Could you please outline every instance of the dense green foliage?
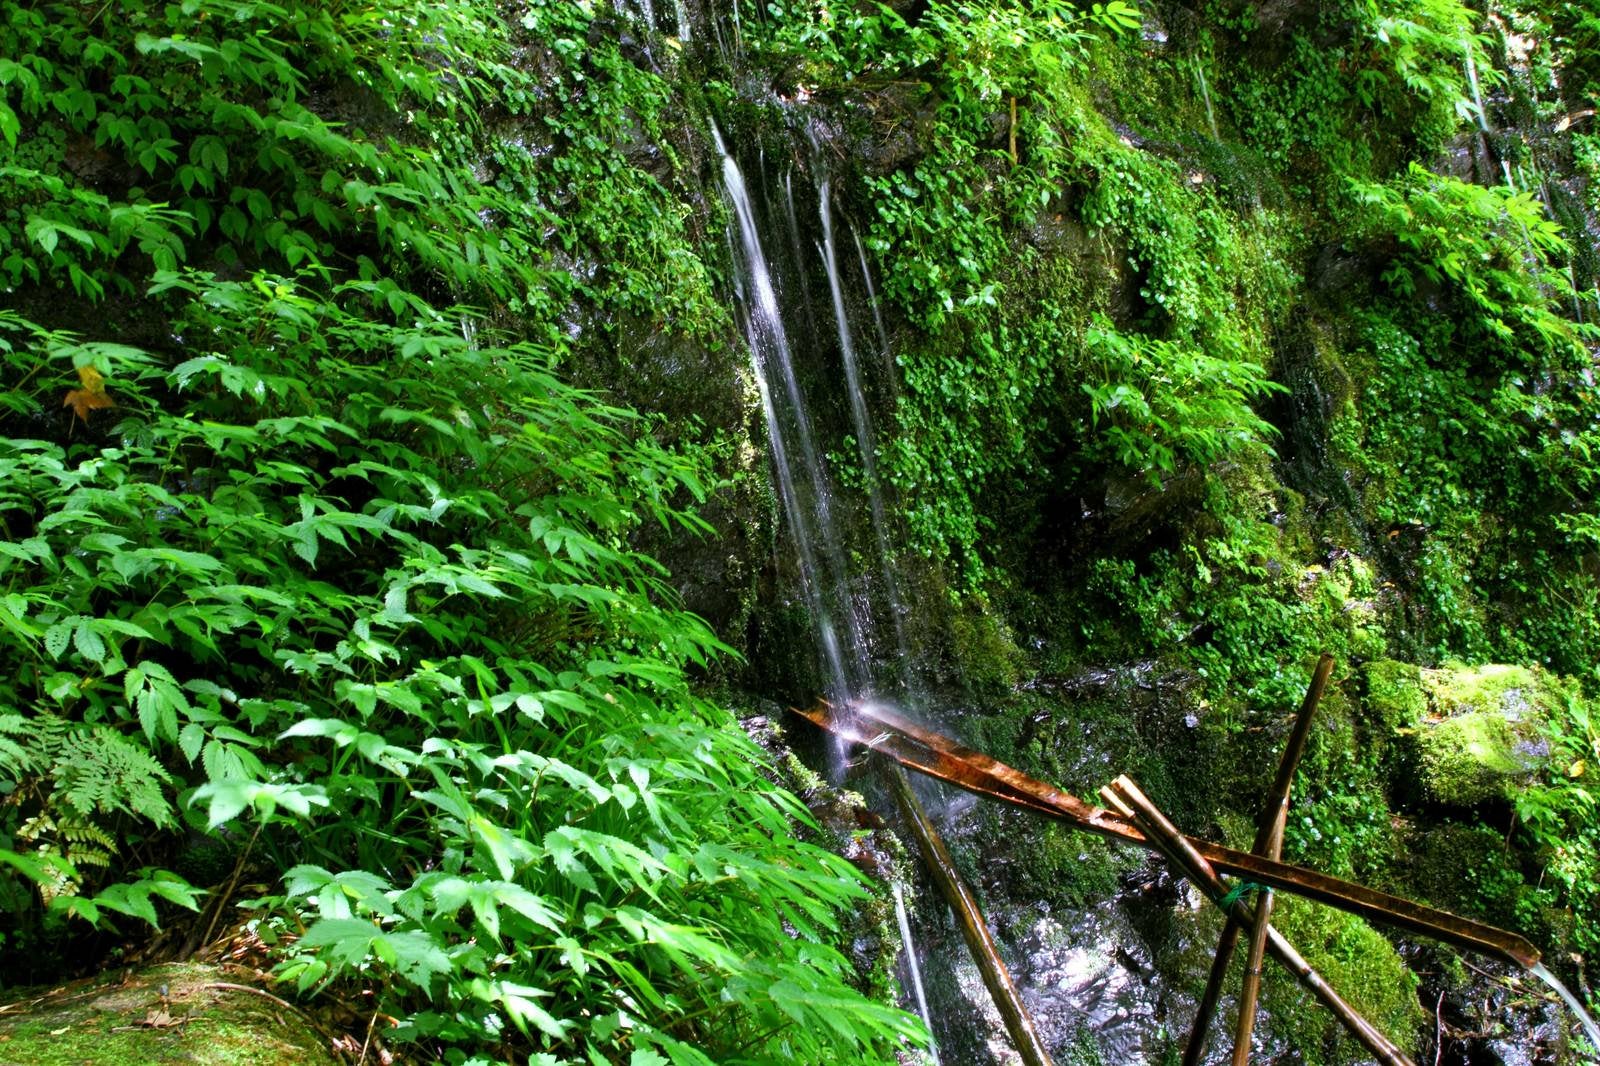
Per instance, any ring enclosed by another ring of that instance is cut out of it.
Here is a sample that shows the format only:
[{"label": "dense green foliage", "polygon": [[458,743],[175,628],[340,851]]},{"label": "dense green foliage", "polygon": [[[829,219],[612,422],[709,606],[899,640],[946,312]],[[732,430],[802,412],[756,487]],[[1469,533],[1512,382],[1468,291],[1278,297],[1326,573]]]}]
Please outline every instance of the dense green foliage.
[{"label": "dense green foliage", "polygon": [[[862,879],[828,852],[728,713],[692,687],[738,641],[684,610],[658,552],[711,533],[699,513],[743,440],[715,442],[576,385],[595,382],[746,431],[750,413],[697,409],[686,351],[713,363],[731,334],[706,111],[769,140],[825,115],[833,193],[874,259],[899,376],[877,458],[916,553],[944,568],[954,671],[1005,710],[971,731],[1021,763],[1086,792],[1113,758],[1197,830],[1236,831],[1318,651],[1347,663],[1297,781],[1289,856],[1517,926],[1553,952],[1600,955],[1599,511],[1592,253],[1585,212],[1600,209],[1593,4],[1472,7],[1456,0],[1167,6],[1004,1],[742,3],[731,33],[668,36],[618,7],[574,0],[444,3],[56,0],[0,9],[0,652],[0,856],[1,960],[38,969],[214,898],[200,890],[272,869],[254,924],[301,991],[373,985],[423,1056],[545,1062],[884,1061],[917,1025],[858,994],[835,940]],[[1414,664],[1539,665],[1537,740],[1423,694]],[[1290,919],[1393,1025],[1415,1027],[1415,999],[1392,951],[1360,924],[1303,911]],[[1115,662],[1154,664],[1183,678],[1180,740],[1111,693],[1089,711],[1018,682]],[[1116,884],[1116,864],[1055,833],[1025,859],[1014,886],[1080,908]],[[1470,725],[1538,752],[1460,790],[1410,780]],[[1326,1062],[1342,1054],[1290,988],[1271,988],[1275,1016]],[[1404,848],[1438,860],[1407,874]]]},{"label": "dense green foliage", "polygon": [[[860,178],[857,198],[904,329],[896,350],[904,384],[884,465],[905,501],[912,542],[929,556],[955,560],[957,589],[980,592],[1033,654],[1006,674],[1153,658],[1200,675],[1207,730],[1270,761],[1264,742],[1305,684],[1301,667],[1325,649],[1351,665],[1387,659],[1543,664],[1593,690],[1600,681],[1600,586],[1596,582],[1593,236],[1567,174],[1595,174],[1592,4],[1469,5],[1452,0],[1352,3],[1160,5],[1146,12],[1141,36],[1117,5],[936,4],[909,13],[822,2],[776,12],[762,40],[812,95],[864,116],[864,142],[916,129],[920,153]],[[1593,702],[1574,691],[1545,720],[1537,768],[1518,782],[1511,828],[1521,859],[1497,867],[1533,905],[1494,916],[1591,957],[1597,941]],[[1442,813],[1408,791],[1405,731],[1432,727],[1366,706],[1353,681],[1307,760],[1287,847],[1298,859],[1380,880],[1404,863],[1395,815],[1430,825]],[[1222,786],[1209,815],[1226,824],[1262,784],[1232,760],[1209,768]],[[1441,819],[1505,818],[1490,804]],[[1049,770],[1054,756],[1028,748],[1016,754]],[[1035,720],[1007,706],[1008,727]]]},{"label": "dense green foliage", "polygon": [[[0,951],[8,981],[40,974],[93,927],[122,930],[203,898],[172,867],[206,887],[264,863],[285,874],[253,908],[299,989],[365,983],[423,1054],[455,1061],[874,1061],[920,1027],[851,989],[852,967],[830,946],[842,910],[865,893],[851,866],[794,835],[810,816],[765,776],[763,757],[724,710],[691,693],[686,676],[728,650],[678,602],[662,566],[632,547],[644,524],[696,536],[707,468],[699,451],[662,448],[649,421],[562,382],[573,306],[649,314],[657,328],[714,330],[720,318],[665,187],[622,155],[634,129],[655,130],[666,92],[610,44],[585,42],[586,7],[539,4],[509,27],[490,4],[372,5],[199,0],[166,4],[4,4],[0,27],[0,255],[9,309],[0,312],[0,754]],[[207,873],[195,859],[220,844],[226,858]]]}]

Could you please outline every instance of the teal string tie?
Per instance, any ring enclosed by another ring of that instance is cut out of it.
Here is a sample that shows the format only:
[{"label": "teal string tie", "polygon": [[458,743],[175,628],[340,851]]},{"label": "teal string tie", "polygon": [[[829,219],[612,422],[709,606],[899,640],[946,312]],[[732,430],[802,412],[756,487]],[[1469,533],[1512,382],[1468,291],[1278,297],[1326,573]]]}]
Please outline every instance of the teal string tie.
[{"label": "teal string tie", "polygon": [[1270,886],[1260,884],[1248,881],[1238,881],[1219,902],[1219,906],[1224,910],[1228,910],[1241,899],[1246,892],[1267,890]]}]

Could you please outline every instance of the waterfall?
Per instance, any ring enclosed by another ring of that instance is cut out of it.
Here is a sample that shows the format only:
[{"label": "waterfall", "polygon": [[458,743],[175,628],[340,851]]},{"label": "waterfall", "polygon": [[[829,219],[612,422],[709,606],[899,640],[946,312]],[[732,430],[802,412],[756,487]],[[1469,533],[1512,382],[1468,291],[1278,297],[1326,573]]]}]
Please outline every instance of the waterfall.
[{"label": "waterfall", "polygon": [[754,207],[742,171],[725,146],[719,131],[712,131],[722,164],[723,188],[733,214],[738,235],[735,262],[742,323],[751,351],[775,468],[775,477],[797,553],[802,590],[816,625],[829,698],[842,703],[868,693],[869,678],[864,632],[851,596],[845,559],[833,515],[833,494],[816,444],[810,416],[800,389],[772,275],[762,243]]},{"label": "waterfall", "polygon": [[1193,63],[1193,67],[1204,106],[1209,127],[1213,140],[1220,140],[1207,80],[1202,62],[1196,57]]},{"label": "waterfall", "polygon": [[886,600],[894,632],[899,663],[909,664],[911,659],[903,625],[904,605],[894,571],[881,490],[876,470],[876,448],[842,289],[836,255],[829,182],[825,179],[819,185],[820,216],[823,229],[822,257],[829,283],[842,362],[844,367],[852,422],[859,451]]}]

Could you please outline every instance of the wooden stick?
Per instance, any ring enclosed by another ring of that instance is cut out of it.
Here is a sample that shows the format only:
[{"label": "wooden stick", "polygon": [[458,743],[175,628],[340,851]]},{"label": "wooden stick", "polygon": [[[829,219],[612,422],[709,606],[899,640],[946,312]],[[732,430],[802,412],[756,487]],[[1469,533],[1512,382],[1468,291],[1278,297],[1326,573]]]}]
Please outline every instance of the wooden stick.
[{"label": "wooden stick", "polygon": [[[1130,811],[1149,840],[1213,902],[1221,907],[1229,892],[1212,866],[1142,792],[1132,780],[1124,775],[1101,792],[1109,799],[1114,795],[1120,804]],[[1384,1066],[1414,1066],[1404,1053],[1345,1001],[1276,930],[1267,926],[1267,950],[1317,996]],[[1243,927],[1253,925],[1254,913],[1242,900],[1234,900],[1226,911]]]},{"label": "wooden stick", "polygon": [[[1334,663],[1333,657],[1325,652],[1320,657],[1280,760],[1273,784],[1258,821],[1256,837],[1252,847],[1252,853],[1276,860],[1280,856],[1276,852],[1268,856],[1265,849],[1273,826],[1286,817],[1289,790],[1309,736],[1310,723],[1330,677]],[[1241,933],[1241,927],[1228,918],[1218,942],[1211,970],[1192,1025],[1183,1060],[1183,1066],[1197,1066],[1203,1054],[1228,967]]]},{"label": "wooden stick", "polygon": [[1232,956],[1243,928],[1227,914],[1222,932],[1219,938],[1205,988],[1202,994],[1185,1048],[1182,1066],[1198,1066],[1208,1042],[1210,1024],[1215,1014]]},{"label": "wooden stick", "polygon": [[[838,710],[820,700],[815,707],[794,712],[821,728],[894,759],[901,764],[978,795],[998,799],[1100,835],[1153,850],[1159,850],[1129,818],[1088,803],[880,707],[859,706]],[[1538,963],[1541,954],[1531,942],[1516,934],[1321,873],[1189,837],[1188,841],[1216,870],[1321,902],[1375,922],[1391,925],[1531,969]]]},{"label": "wooden stick", "polygon": [[1049,1054],[999,955],[977,902],[959,875],[947,850],[910,786],[903,769],[893,761],[883,760],[881,765],[901,810],[915,837],[924,860],[945,898],[955,913],[963,936],[1024,1066],[1052,1066]]},{"label": "wooden stick", "polygon": [[[1266,887],[1260,891],[1252,929],[1244,981],[1239,1001],[1232,1066],[1248,1066],[1251,1052],[1251,1041],[1261,980],[1263,959],[1273,902],[1272,889]],[[1288,807],[1280,806],[1265,856],[1272,859],[1279,858]]]}]

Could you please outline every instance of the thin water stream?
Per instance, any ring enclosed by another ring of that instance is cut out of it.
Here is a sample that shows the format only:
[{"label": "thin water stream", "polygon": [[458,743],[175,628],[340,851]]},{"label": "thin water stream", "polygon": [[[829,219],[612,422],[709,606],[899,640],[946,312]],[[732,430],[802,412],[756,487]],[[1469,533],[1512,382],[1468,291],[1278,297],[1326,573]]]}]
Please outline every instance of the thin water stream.
[{"label": "thin water stream", "polygon": [[[905,950],[905,957],[918,1012],[931,1034],[934,1028],[922,980],[917,953],[911,931],[901,883],[894,880],[892,887],[898,926]],[[929,1050],[936,1066],[940,1063],[936,1044],[931,1044]]]},{"label": "thin water stream", "polygon": [[825,178],[819,185],[820,216],[823,229],[822,257],[829,283],[841,356],[849,394],[851,417],[858,446],[885,595],[894,633],[899,664],[910,664],[911,657],[903,622],[904,604],[894,570],[881,488],[876,467],[876,446],[843,293],[836,255],[829,182]]},{"label": "thin water stream", "polygon": [[1196,78],[1206,113],[1209,129],[1214,140],[1221,140],[1218,128],[1203,64],[1197,58],[1193,64]]},{"label": "thin water stream", "polygon": [[1591,1052],[1598,1057],[1593,1061],[1600,1062],[1600,1027],[1578,999],[1541,961],[1531,968],[1529,972],[1543,981],[1561,998],[1574,1015],[1591,1046]]},{"label": "thin water stream", "polygon": [[[741,169],[726,148],[719,131],[712,130],[722,164],[723,186],[738,229],[737,279],[746,335],[752,352],[778,486],[799,559],[801,587],[817,627],[830,698],[844,702],[866,690],[865,644],[848,590],[847,572],[833,517],[832,492],[815,441],[808,410],[802,397],[771,271],[760,236],[755,210]],[[845,631],[843,644],[835,619],[841,617]]]}]

